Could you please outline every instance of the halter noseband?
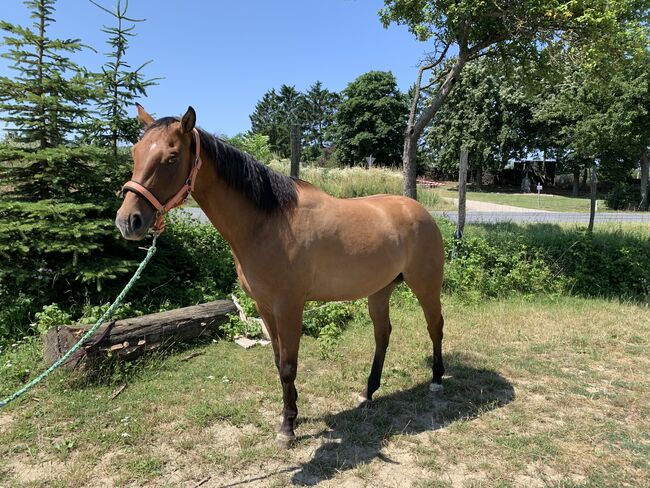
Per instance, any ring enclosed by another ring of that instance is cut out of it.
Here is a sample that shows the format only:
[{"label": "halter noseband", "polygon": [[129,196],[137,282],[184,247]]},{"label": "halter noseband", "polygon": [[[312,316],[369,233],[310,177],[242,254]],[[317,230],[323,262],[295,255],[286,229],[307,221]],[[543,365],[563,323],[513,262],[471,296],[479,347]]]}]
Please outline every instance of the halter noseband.
[{"label": "halter noseband", "polygon": [[153,229],[156,234],[161,234],[164,230],[164,215],[170,210],[183,204],[194,188],[196,176],[202,164],[200,156],[200,136],[198,130],[194,127],[193,132],[195,143],[195,148],[196,155],[188,176],[183,186],[163,205],[154,195],[154,194],[140,183],[134,180],[130,180],[124,184],[121,190],[122,192],[131,191],[146,199],[156,210],[156,220],[154,224]]}]

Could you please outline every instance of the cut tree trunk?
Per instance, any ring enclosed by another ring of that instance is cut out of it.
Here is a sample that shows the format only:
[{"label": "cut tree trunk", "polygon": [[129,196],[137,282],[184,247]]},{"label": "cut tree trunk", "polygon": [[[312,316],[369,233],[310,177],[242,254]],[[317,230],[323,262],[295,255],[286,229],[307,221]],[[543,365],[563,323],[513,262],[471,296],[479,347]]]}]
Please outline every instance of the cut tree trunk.
[{"label": "cut tree trunk", "polygon": [[[237,314],[237,308],[231,300],[219,300],[198,305],[116,321],[100,328],[82,349],[80,355],[63,367],[73,368],[92,359],[113,355],[123,358],[134,358],[146,351],[155,349],[169,341],[183,341],[216,334],[218,325],[228,321],[228,314]],[[63,356],[92,326],[59,326],[48,331],[44,338],[44,358],[48,366]]]}]

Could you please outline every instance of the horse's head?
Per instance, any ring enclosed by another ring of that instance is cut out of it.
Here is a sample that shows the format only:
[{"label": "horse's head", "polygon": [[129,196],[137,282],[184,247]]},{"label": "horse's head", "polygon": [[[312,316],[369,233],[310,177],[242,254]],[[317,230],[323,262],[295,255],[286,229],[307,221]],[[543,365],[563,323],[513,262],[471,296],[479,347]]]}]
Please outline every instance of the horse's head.
[{"label": "horse's head", "polygon": [[196,113],[191,106],[181,119],[166,118],[156,121],[138,104],[138,115],[145,127],[144,136],[133,146],[132,153],[134,165],[131,181],[124,186],[125,199],[117,213],[115,222],[123,237],[130,240],[141,240],[146,234],[148,230],[163,213],[153,205],[165,207],[167,203],[171,203],[183,188],[186,183],[195,160],[192,155],[193,151],[193,142],[197,136],[195,131]]}]

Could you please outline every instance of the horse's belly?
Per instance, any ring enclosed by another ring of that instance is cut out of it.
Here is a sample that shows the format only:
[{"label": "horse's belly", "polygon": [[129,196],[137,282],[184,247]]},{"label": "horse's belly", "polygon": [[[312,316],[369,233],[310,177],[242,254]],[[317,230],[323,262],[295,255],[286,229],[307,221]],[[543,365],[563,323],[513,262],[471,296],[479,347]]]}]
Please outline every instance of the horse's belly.
[{"label": "horse's belly", "polygon": [[357,258],[353,260],[349,259],[327,259],[320,262],[314,273],[308,299],[321,301],[344,300],[351,300],[365,297],[374,293],[385,287],[399,276],[403,268],[401,261],[395,255],[382,257],[374,257],[370,259]]}]

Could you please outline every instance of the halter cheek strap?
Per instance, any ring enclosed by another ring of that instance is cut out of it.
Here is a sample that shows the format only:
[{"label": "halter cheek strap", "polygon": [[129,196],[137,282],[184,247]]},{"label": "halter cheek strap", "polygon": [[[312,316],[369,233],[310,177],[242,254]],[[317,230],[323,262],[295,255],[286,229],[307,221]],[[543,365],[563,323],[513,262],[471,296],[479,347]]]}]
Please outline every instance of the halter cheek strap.
[{"label": "halter cheek strap", "polygon": [[154,232],[160,235],[164,230],[164,215],[170,210],[183,204],[193,190],[197,174],[202,164],[200,156],[200,138],[198,130],[195,128],[193,132],[195,143],[195,148],[196,155],[188,176],[183,186],[164,205],[157,199],[154,194],[140,183],[134,180],[130,180],[123,185],[122,192],[131,191],[146,199],[156,210],[156,220],[153,227]]}]

